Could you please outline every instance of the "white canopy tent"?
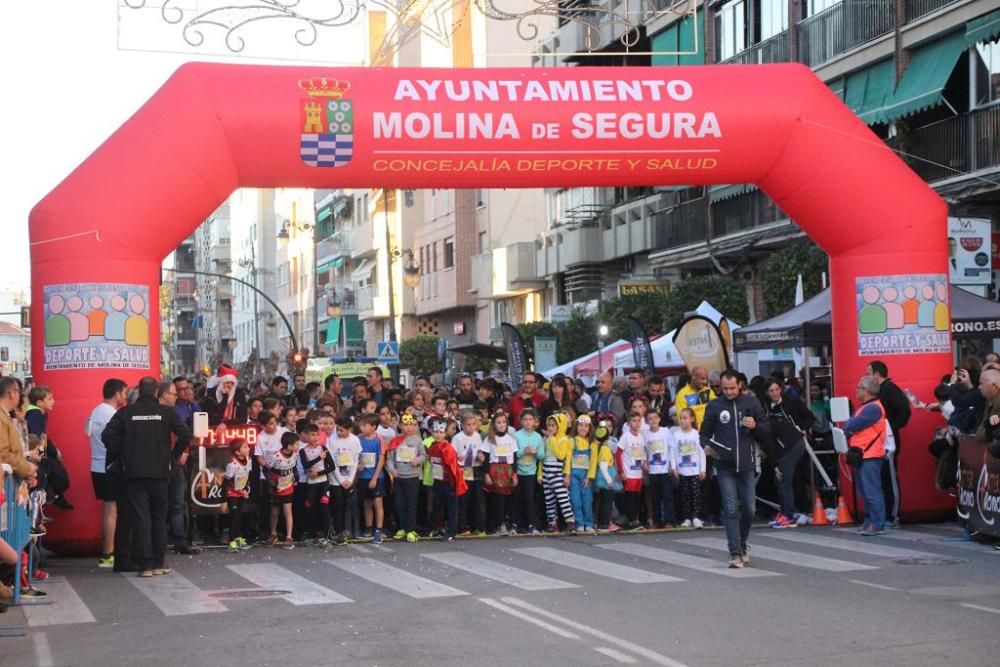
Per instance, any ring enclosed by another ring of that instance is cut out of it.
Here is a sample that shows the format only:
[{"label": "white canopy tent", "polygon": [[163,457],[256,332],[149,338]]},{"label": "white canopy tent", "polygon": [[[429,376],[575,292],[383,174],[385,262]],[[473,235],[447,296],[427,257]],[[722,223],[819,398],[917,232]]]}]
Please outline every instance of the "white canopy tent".
[{"label": "white canopy tent", "polygon": [[[666,368],[674,366],[683,366],[684,362],[672,340],[676,330],[673,330],[650,342],[653,354],[655,368]],[[702,301],[694,311],[718,324],[724,316],[707,301]],[[634,367],[634,360],[631,348],[614,355],[614,366],[618,371]],[[740,326],[730,322],[730,330],[736,330]]]},{"label": "white canopy tent", "polygon": [[[549,378],[559,374],[569,377],[574,377],[574,367],[595,358],[599,351],[593,352],[546,371],[545,376]],[[627,342],[621,338],[616,341],[607,343],[600,350],[626,343]]]}]

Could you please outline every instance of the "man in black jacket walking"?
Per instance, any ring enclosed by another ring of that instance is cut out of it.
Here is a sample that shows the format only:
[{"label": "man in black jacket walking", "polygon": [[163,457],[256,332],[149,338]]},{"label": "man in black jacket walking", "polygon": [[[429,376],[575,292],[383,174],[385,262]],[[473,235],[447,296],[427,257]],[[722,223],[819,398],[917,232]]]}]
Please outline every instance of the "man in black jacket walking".
[{"label": "man in black jacket walking", "polygon": [[901,429],[907,424],[911,414],[911,407],[909,401],[901,389],[888,377],[889,373],[887,366],[884,362],[878,360],[870,362],[866,372],[879,383],[879,399],[885,411],[895,445],[895,452],[887,452],[888,463],[882,467],[882,485],[886,510],[886,522],[890,525],[897,524],[899,519],[900,497],[898,478],[898,460],[901,453]]},{"label": "man in black jacket walking", "polygon": [[762,406],[754,395],[741,393],[738,373],[728,370],[721,374],[721,396],[708,403],[700,430],[700,439],[706,455],[714,458],[722,500],[723,520],[725,526],[730,557],[729,568],[742,568],[749,563],[748,537],[755,512],[756,455],[754,445],[757,439],[767,444],[768,422]]},{"label": "man in black jacket walking", "polygon": [[170,570],[165,564],[168,501],[167,492],[173,458],[171,448],[173,434],[179,447],[186,447],[191,438],[191,432],[172,408],[160,404],[157,399],[158,383],[156,379],[148,376],[140,379],[138,401],[118,411],[103,430],[102,439],[107,449],[107,460],[121,466],[126,481],[128,502],[132,511],[134,543],[133,558],[141,577],[169,574]]}]

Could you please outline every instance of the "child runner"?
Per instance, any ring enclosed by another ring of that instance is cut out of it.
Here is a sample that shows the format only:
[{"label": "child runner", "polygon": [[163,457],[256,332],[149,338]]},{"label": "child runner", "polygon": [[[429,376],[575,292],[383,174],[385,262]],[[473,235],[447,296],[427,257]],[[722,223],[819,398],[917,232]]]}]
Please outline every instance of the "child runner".
[{"label": "child runner", "polygon": [[542,467],[542,481],[548,524],[547,533],[558,533],[558,521],[560,513],[569,532],[574,532],[576,528],[574,514],[567,487],[565,483],[564,470],[566,462],[570,460],[571,455],[572,441],[566,436],[568,420],[564,413],[558,412],[548,417],[546,421],[549,438],[545,451]]},{"label": "child runner", "polygon": [[454,448],[445,438],[447,431],[447,421],[441,418],[432,418],[431,423],[433,442],[428,452],[434,483],[435,502],[431,525],[436,526],[440,519],[440,512],[446,511],[446,525],[442,541],[454,542],[458,525],[458,498],[466,493],[467,489]]},{"label": "child runner", "polygon": [[643,527],[638,518],[643,481],[643,475],[648,469],[646,458],[646,445],[642,432],[642,415],[637,412],[630,412],[627,424],[619,440],[616,455],[616,462],[622,473],[624,489],[624,511],[629,529],[642,531]]},{"label": "child runner", "polygon": [[593,514],[593,491],[591,484],[595,478],[598,460],[598,447],[593,438],[591,418],[587,415],[580,415],[575,422],[575,428],[571,440],[571,456],[567,458],[564,467],[565,480],[569,487],[575,520],[577,533],[595,533]]},{"label": "child runner", "polygon": [[250,548],[243,534],[243,524],[245,512],[245,506],[250,496],[249,484],[252,468],[249,446],[244,439],[238,438],[230,442],[229,446],[232,453],[232,458],[225,468],[223,485],[224,484],[230,522],[229,533],[229,550],[234,552]]},{"label": "child runner", "polygon": [[383,498],[385,494],[385,473],[383,469],[385,462],[384,448],[381,439],[377,436],[378,418],[375,414],[364,414],[358,420],[361,432],[359,440],[361,447],[359,482],[360,492],[364,508],[365,530],[361,538],[370,539],[375,544],[381,544],[384,515],[383,510]]},{"label": "child runner", "polygon": [[361,446],[357,437],[351,432],[352,422],[350,418],[345,416],[336,420],[335,437],[327,442],[326,446],[332,458],[333,465],[329,476],[331,500],[331,510],[335,534],[335,545],[345,545],[348,538],[360,532],[357,495],[355,491]]},{"label": "child runner", "polygon": [[483,441],[478,429],[478,417],[473,411],[463,411],[461,420],[462,430],[450,440],[462,467],[463,478],[470,490],[459,498],[459,528],[462,534],[468,534],[468,527],[480,534],[485,534],[486,518],[486,502],[482,483],[485,472],[483,466],[486,460],[486,455],[483,451]]},{"label": "child runner", "polygon": [[493,418],[484,447],[489,450],[489,469],[484,478],[484,485],[490,493],[492,518],[496,535],[505,536],[509,534],[506,523],[507,500],[512,494],[518,480],[514,470],[514,457],[517,447],[516,441],[508,432],[508,419],[506,413],[498,412]]},{"label": "child runner", "polygon": [[266,510],[270,505],[266,458],[281,449],[281,436],[288,430],[279,425],[279,417],[272,412],[262,412],[259,418],[262,428],[261,432],[257,435],[257,441],[254,448],[254,456],[258,464],[260,472],[259,479],[259,493],[257,497],[259,539],[264,542],[265,536],[269,534],[268,530],[270,513]]},{"label": "child runner", "polygon": [[319,441],[320,428],[313,424],[305,424],[300,436],[305,446],[299,451],[302,466],[306,473],[306,497],[305,501],[306,519],[304,535],[311,536],[318,541],[319,546],[326,546],[330,523],[328,474],[330,470],[329,465],[328,451]]},{"label": "child runner", "polygon": [[[597,532],[601,533],[616,532],[621,529],[611,521],[616,494],[622,492],[622,482],[620,473],[616,465],[612,442],[605,437],[598,440],[598,473],[595,480],[595,486],[598,494],[597,503],[598,507]],[[608,431],[607,425],[599,425],[597,431]]]},{"label": "child runner", "polygon": [[673,528],[675,520],[674,515],[674,491],[672,473],[675,463],[671,454],[674,450],[670,442],[672,438],[670,431],[661,427],[661,417],[659,412],[653,411],[647,413],[646,420],[649,427],[644,436],[648,461],[648,489],[651,495],[652,505],[652,519],[656,528]]},{"label": "child runner", "polygon": [[417,419],[412,415],[404,415],[401,419],[402,433],[390,442],[386,456],[386,467],[394,484],[393,495],[398,529],[394,536],[396,540],[418,541],[416,527],[419,491],[425,450],[419,432]]},{"label": "child runner", "polygon": [[[517,533],[517,525],[523,525],[529,534],[540,534],[536,526],[536,493],[538,473],[538,459],[545,454],[544,439],[535,430],[538,424],[538,413],[532,408],[525,408],[520,415],[521,429],[514,434],[517,445],[517,471],[518,481],[515,499],[515,510],[513,514],[515,518],[514,532]],[[523,524],[518,522],[523,518]]]},{"label": "child runner", "polygon": [[268,454],[266,458],[270,488],[271,507],[270,530],[267,546],[273,546],[277,540],[277,528],[279,512],[283,517],[285,522],[286,537],[282,548],[289,550],[294,548],[292,533],[293,527],[292,503],[295,486],[295,469],[298,458],[296,454],[299,438],[298,434],[287,432],[281,436],[281,447],[278,451]]},{"label": "child runner", "polygon": [[679,414],[680,426],[672,429],[672,457],[676,462],[673,473],[680,480],[683,520],[681,527],[701,529],[704,524],[701,518],[701,486],[706,477],[706,457],[700,442],[699,433],[696,429],[696,415],[692,408],[683,408]]},{"label": "child runner", "polygon": [[383,443],[387,445],[398,435],[397,430],[397,415],[390,406],[386,405],[379,408],[378,413],[379,421],[379,425],[376,430],[377,434],[383,439]]}]

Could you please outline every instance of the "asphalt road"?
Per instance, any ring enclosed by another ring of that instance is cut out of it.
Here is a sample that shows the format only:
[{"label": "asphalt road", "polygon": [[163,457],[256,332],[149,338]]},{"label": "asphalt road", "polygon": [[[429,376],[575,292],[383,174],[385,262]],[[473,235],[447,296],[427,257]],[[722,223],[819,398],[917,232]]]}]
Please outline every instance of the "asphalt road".
[{"label": "asphalt road", "polygon": [[954,525],[909,526],[884,538],[862,538],[843,528],[755,529],[749,569],[726,570],[723,532],[708,530],[595,536],[493,538],[328,548],[300,547],[290,552],[262,547],[234,555],[217,549],[195,557],[172,557],[173,575],[148,579],[96,569],[96,560],[52,559],[48,568],[55,581],[41,584],[53,604],[12,609],[0,617],[3,627],[27,623],[27,637],[0,639],[0,666],[311,665],[621,665],[1000,665],[1000,551],[955,539],[960,531]]}]

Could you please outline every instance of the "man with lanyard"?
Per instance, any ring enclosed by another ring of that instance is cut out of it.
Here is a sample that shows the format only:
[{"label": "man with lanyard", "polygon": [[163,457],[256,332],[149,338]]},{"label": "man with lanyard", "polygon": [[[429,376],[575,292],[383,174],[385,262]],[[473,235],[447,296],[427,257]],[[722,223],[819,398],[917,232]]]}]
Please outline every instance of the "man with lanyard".
[{"label": "man with lanyard", "polygon": [[538,375],[531,371],[527,371],[522,376],[521,392],[511,399],[511,424],[515,430],[521,429],[520,414],[526,408],[533,408],[536,410],[540,409],[541,405],[544,401],[543,395],[537,391],[538,387]]},{"label": "man with lanyard", "polygon": [[709,386],[709,375],[707,369],[699,366],[692,369],[690,383],[678,391],[675,400],[675,406],[678,413],[685,408],[693,409],[699,426],[703,421],[707,406],[711,401],[716,399],[716,395]]},{"label": "man with lanyard", "polygon": [[475,391],[474,382],[471,375],[464,373],[459,377],[458,386],[454,395],[456,401],[458,402],[460,411],[471,410],[474,404],[478,398]]},{"label": "man with lanyard", "polygon": [[189,380],[183,376],[173,377],[173,384],[177,394],[177,398],[175,409],[178,415],[187,426],[191,427],[193,423],[193,413],[202,411],[200,405],[194,399],[194,390]]},{"label": "man with lanyard", "polygon": [[859,381],[857,389],[857,397],[861,404],[850,420],[844,425],[844,432],[848,439],[849,446],[860,449],[862,458],[854,476],[856,487],[864,502],[865,518],[858,534],[866,537],[884,535],[886,523],[886,510],[882,487],[882,472],[888,424],[886,411],[879,399],[879,385],[876,379],[870,376],[863,376]]},{"label": "man with lanyard", "polygon": [[721,386],[722,396],[702,406],[705,416],[700,425],[700,439],[706,455],[715,461],[722,501],[723,519],[726,531],[730,568],[741,568],[749,564],[748,538],[755,511],[756,462],[754,440],[766,441],[768,434],[768,424],[762,407],[754,394],[742,394],[738,374],[734,371],[728,370],[721,374]]}]

